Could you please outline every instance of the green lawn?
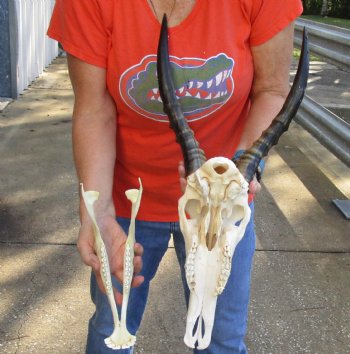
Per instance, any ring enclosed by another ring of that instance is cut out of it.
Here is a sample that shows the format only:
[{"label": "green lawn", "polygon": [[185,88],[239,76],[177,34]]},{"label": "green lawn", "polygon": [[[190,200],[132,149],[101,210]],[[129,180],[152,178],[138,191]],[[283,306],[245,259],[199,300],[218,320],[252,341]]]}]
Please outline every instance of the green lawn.
[{"label": "green lawn", "polygon": [[[294,58],[299,60],[301,52],[301,50],[297,48],[294,48],[293,51],[293,56]],[[320,58],[316,56],[311,53],[309,54],[310,58],[310,61],[322,61],[322,59],[320,59]]]},{"label": "green lawn", "polygon": [[305,15],[301,17],[303,18],[326,24],[332,25],[348,29],[350,29],[350,19],[344,19],[328,17],[325,18],[325,17],[313,15]]}]

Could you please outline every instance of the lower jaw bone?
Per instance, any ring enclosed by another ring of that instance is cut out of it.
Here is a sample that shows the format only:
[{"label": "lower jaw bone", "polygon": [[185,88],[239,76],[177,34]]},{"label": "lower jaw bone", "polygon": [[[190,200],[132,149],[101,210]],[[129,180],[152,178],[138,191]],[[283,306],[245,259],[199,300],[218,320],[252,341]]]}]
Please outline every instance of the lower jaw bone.
[{"label": "lower jaw bone", "polygon": [[107,347],[116,350],[125,349],[134,346],[137,338],[129,332],[126,326],[126,316],[129,296],[133,273],[133,262],[135,238],[135,220],[140,204],[141,197],[143,189],[142,188],[141,180],[139,178],[140,189],[133,189],[126,191],[126,195],[132,204],[132,209],[128,237],[126,242],[124,259],[123,290],[123,299],[121,313],[121,320],[119,317],[115,301],[107,253],[96,219],[94,211],[94,204],[98,199],[99,193],[95,191],[84,191],[83,185],[81,185],[84,202],[89,215],[92,220],[94,225],[95,247],[101,266],[101,276],[111,310],[114,324],[114,329],[112,334],[104,340]]}]

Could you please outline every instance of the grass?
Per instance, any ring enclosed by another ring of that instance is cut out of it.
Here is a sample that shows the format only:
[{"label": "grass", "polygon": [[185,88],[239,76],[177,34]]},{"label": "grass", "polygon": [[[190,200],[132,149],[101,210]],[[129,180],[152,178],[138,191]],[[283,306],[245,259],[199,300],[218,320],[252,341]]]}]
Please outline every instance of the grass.
[{"label": "grass", "polygon": [[[345,19],[329,17],[325,17],[314,15],[303,15],[302,18],[303,18],[317,22],[336,26],[341,27],[346,29],[350,29],[350,19]],[[300,55],[300,49],[295,48],[293,51],[293,56],[295,59],[299,59]],[[317,61],[321,60],[320,58],[310,53],[310,61]]]},{"label": "grass", "polygon": [[[301,50],[297,48],[294,48],[293,51],[293,56],[294,58],[299,60],[301,52]],[[309,53],[310,57],[310,61],[322,61],[322,59],[320,59],[320,58],[316,56],[311,53]]]},{"label": "grass", "polygon": [[301,17],[303,18],[314,21],[336,26],[341,27],[346,29],[350,29],[350,19],[345,19],[329,17],[325,17],[314,15],[305,15]]}]

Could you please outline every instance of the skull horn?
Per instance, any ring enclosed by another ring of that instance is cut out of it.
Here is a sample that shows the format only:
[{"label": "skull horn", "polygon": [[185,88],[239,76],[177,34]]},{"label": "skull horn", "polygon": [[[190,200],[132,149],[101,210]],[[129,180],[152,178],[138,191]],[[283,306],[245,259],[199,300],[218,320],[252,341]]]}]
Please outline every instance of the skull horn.
[{"label": "skull horn", "polygon": [[168,40],[167,19],[165,14],[162,23],[160,37],[158,46],[157,63],[157,73],[159,85],[160,95],[163,102],[163,108],[169,119],[171,129],[176,133],[176,141],[180,144],[184,160],[186,175],[187,176],[191,174],[203,165],[206,160],[204,152],[200,149],[199,144],[195,138],[193,132],[188,125],[176,96],[175,91],[175,87],[172,79],[168,48]]},{"label": "skull horn", "polygon": [[303,98],[307,83],[309,68],[309,57],[307,32],[304,27],[302,48],[297,73],[288,96],[281,110],[274,119],[269,127],[262,133],[261,137],[254,142],[251,148],[246,151],[236,162],[236,166],[247,181],[250,182],[253,178],[261,159],[266,156],[273,145],[276,145],[281,135],[288,130],[290,122],[295,116]]}]

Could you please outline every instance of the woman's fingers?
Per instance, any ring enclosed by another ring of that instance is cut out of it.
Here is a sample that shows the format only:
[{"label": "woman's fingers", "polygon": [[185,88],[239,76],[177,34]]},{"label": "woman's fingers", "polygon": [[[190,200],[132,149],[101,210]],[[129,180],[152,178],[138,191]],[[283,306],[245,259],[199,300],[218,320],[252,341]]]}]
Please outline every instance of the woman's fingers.
[{"label": "woman's fingers", "polygon": [[77,245],[78,250],[83,263],[89,266],[96,272],[98,272],[100,268],[100,264],[93,245],[93,236],[89,238],[89,234],[86,234],[84,230],[81,227],[79,234]]},{"label": "woman's fingers", "polygon": [[184,162],[182,161],[180,161],[178,165],[179,180],[180,182],[181,191],[184,193],[187,185],[186,175],[185,171]]},{"label": "woman's fingers", "polygon": [[[109,263],[111,272],[122,285],[123,282],[124,254],[125,250],[126,236],[122,230],[116,222],[114,218],[109,218],[104,221],[102,229],[104,236],[104,242],[109,254]],[[95,274],[98,286],[102,293],[106,293],[106,291],[100,273],[100,263],[94,248],[94,240],[95,240],[91,224],[81,225],[77,246],[83,263],[91,267]],[[144,281],[144,277],[138,274],[142,269],[142,262],[143,248],[141,244],[135,242],[134,249],[134,274],[131,286],[136,287],[140,286]],[[123,296],[118,290],[114,288],[114,294],[117,304],[121,305]]]},{"label": "woman's fingers", "polygon": [[144,276],[140,275],[136,275],[136,276],[134,275],[131,285],[133,287],[139,287],[144,281]]},{"label": "woman's fingers", "polygon": [[121,306],[122,305],[123,295],[115,288],[113,288],[115,300],[116,300],[117,305]]},{"label": "woman's fingers", "polygon": [[134,247],[134,262],[133,260],[134,268],[134,273],[137,274],[141,272],[143,264],[142,260],[143,248],[141,244],[137,243],[136,243]]},{"label": "woman's fingers", "polygon": [[254,175],[254,179],[250,182],[249,187],[249,191],[251,194],[255,194],[259,193],[261,189],[261,185],[257,180],[255,176]]},{"label": "woman's fingers", "polygon": [[102,278],[100,274],[100,272],[94,272],[95,274],[96,280],[99,288],[102,293],[106,294],[106,291],[103,283]]}]

